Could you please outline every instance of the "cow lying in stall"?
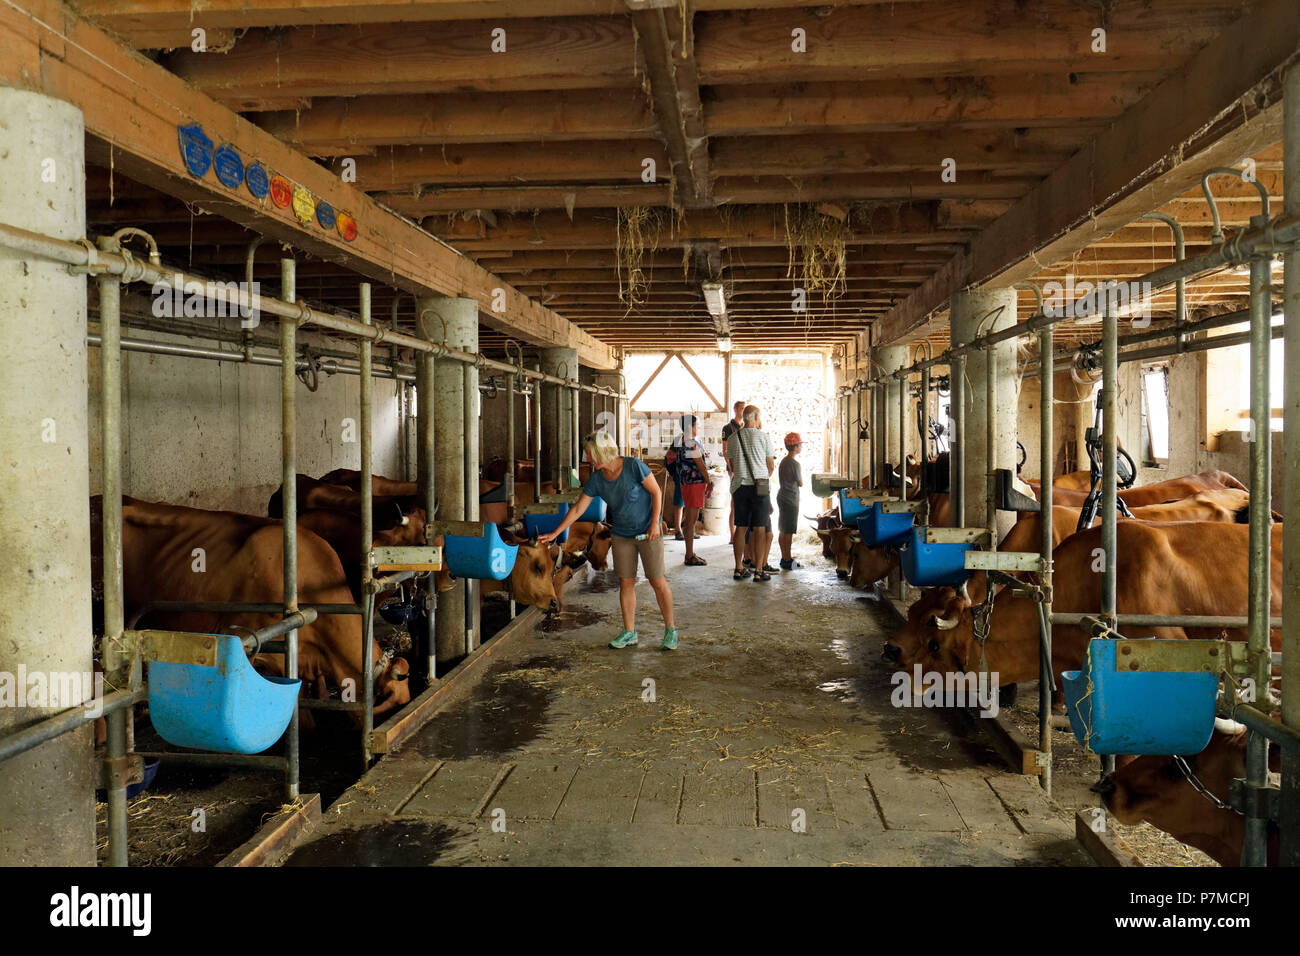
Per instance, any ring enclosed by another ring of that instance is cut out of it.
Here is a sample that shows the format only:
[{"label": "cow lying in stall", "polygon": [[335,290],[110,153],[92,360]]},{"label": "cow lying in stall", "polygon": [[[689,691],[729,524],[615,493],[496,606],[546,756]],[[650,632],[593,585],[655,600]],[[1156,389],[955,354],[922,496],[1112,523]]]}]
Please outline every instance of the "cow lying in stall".
[{"label": "cow lying in stall", "polygon": [[[1117,524],[1117,610],[1119,614],[1212,615],[1245,615],[1247,604],[1249,527],[1232,523],[1196,522],[1153,523],[1126,519]],[[927,617],[909,616],[907,635],[889,654],[894,663],[911,674],[917,664],[923,672],[965,672],[986,666],[1005,685],[1038,678],[1039,628],[1036,602],[1003,589],[994,599],[989,634],[981,647],[974,641],[972,603],[952,588],[937,588]],[[1067,537],[1054,551],[1053,612],[1098,613],[1101,606],[1101,528],[1094,528]],[[1054,674],[1083,667],[1089,635],[1081,625],[1052,625],[1052,665]],[[1126,626],[1126,637],[1245,639],[1244,628],[1214,630],[1173,627]],[[1272,614],[1281,615],[1281,525],[1274,527],[1272,538]]]},{"label": "cow lying in stall", "polygon": [[[1245,834],[1245,817],[1237,811],[1215,805],[1194,787],[1172,756],[1140,756],[1106,776],[1095,788],[1110,813],[1124,825],[1146,821],[1179,840],[1204,852],[1223,866],[1240,866]],[[1246,731],[1243,725],[1216,718],[1216,730],[1204,751],[1184,757],[1187,767],[1200,784],[1222,803],[1227,804],[1231,782],[1246,775]],[[1268,866],[1279,865],[1279,829],[1271,822],[1268,834]],[[1269,744],[1269,770],[1280,773],[1280,748]]]},{"label": "cow lying in stall", "polygon": [[[922,643],[930,639],[931,620],[937,619],[951,620],[964,607],[981,604],[985,597],[986,578],[983,572],[975,572],[967,581],[964,595],[951,588],[927,588],[909,608],[907,622],[895,636],[886,642],[882,656],[888,663],[914,659]],[[1136,520],[1160,523],[1195,521],[1238,523],[1249,506],[1249,492],[1232,489],[1222,489],[1201,493],[1179,501],[1133,508]],[[1041,536],[1041,514],[1027,512],[1018,520],[999,545],[1000,551],[1039,551]],[[1053,508],[1053,548],[1075,533],[1080,512],[1077,508],[1058,506]],[[1099,526],[1099,517],[1093,527]]]},{"label": "cow lying in stall", "polygon": [[[207,511],[123,497],[123,552],[126,620],[154,601],[279,603],[283,601],[283,524],[278,520],[223,511]],[[323,615],[298,631],[298,675],[306,692],[322,699],[343,686],[359,687],[363,653],[361,618],[356,615]],[[353,604],[354,600],[340,559],[327,542],[306,528],[298,528],[298,603]],[[281,614],[232,613],[185,611],[145,613],[138,626],[202,633],[239,633],[241,629],[257,629],[279,621]],[[376,680],[374,713],[379,717],[404,705],[410,698],[407,661],[387,656],[376,643],[374,650]],[[283,654],[260,654],[252,660],[260,673],[284,677]],[[91,498],[94,561],[99,562],[98,540],[102,534],[102,498]]]}]

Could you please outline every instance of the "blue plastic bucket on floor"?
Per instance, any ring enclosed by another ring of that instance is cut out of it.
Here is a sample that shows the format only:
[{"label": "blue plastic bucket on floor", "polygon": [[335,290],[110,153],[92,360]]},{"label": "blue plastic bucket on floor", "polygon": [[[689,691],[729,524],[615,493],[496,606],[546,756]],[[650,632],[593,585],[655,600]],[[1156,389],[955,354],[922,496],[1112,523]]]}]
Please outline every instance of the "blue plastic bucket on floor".
[{"label": "blue plastic bucket on floor", "polygon": [[927,526],[916,526],[911,529],[906,545],[901,552],[901,567],[908,584],[918,587],[958,586],[966,581],[972,573],[964,568],[964,556],[973,546],[968,543],[926,543]]},{"label": "blue plastic bucket on floor", "polygon": [[909,511],[894,513],[884,512],[881,502],[874,502],[858,521],[859,532],[863,541],[871,547],[887,547],[901,545],[906,541],[913,526],[914,514]]},{"label": "blue plastic bucket on floor", "polygon": [[517,557],[518,546],[504,543],[495,524],[487,524],[485,536],[444,536],[444,562],[451,573],[457,577],[490,580],[503,580],[510,575]]},{"label": "blue plastic bucket on floor", "polygon": [[839,501],[840,511],[840,519],[843,524],[848,525],[855,523],[864,514],[868,511],[868,507],[859,499],[847,497],[844,489],[839,489],[836,493]]},{"label": "blue plastic bucket on floor", "polygon": [[[553,531],[568,512],[570,506],[562,503],[557,505],[558,511],[553,514],[528,514],[524,515],[525,532],[530,538]],[[554,540],[561,544],[567,541],[568,534],[567,530]]]},{"label": "blue plastic bucket on floor", "polygon": [[274,744],[283,734],[297,705],[300,680],[259,675],[245,654],[240,638],[229,635],[210,635],[217,643],[217,666],[188,665],[156,661],[150,663],[148,673],[150,719],[160,735],[171,744],[192,749],[245,754],[259,753]]},{"label": "blue plastic bucket on floor", "polygon": [[1062,673],[1062,684],[1070,725],[1077,739],[1096,754],[1137,754],[1166,755],[1199,753],[1208,744],[1213,733],[1219,679],[1216,672],[1193,672],[1127,671],[1117,668],[1117,642],[1109,639],[1092,639],[1089,644],[1087,669]]}]

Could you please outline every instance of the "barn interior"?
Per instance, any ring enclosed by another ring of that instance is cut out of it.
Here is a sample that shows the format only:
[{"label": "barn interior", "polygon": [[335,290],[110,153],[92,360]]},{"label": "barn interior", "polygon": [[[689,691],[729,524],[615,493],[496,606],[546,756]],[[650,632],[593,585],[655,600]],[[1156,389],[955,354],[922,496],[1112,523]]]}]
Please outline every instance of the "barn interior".
[{"label": "barn interior", "polygon": [[[1300,529],[1285,520],[1300,500],[1300,376],[1286,375],[1300,353],[1300,9],[1293,0],[1028,0],[402,0],[8,0],[0,6],[0,545],[0,865],[1163,865],[1300,865]],[[648,465],[660,488],[681,645],[660,651],[661,610],[642,574],[634,595],[641,644],[616,651],[621,591],[609,551],[612,502],[595,502],[557,548],[535,542],[574,509],[592,470],[586,438],[599,432]],[[737,399],[758,406],[779,461],[785,432],[802,434],[803,501],[786,571],[734,580],[723,428]],[[684,414],[695,414],[713,472],[692,553],[682,543],[670,452]],[[923,673],[1004,684],[961,704],[923,692]],[[1138,690],[1103,710],[1109,652],[1132,655]],[[1185,769],[1154,808],[1124,796],[1178,755]],[[949,626],[940,591],[964,602]]]}]

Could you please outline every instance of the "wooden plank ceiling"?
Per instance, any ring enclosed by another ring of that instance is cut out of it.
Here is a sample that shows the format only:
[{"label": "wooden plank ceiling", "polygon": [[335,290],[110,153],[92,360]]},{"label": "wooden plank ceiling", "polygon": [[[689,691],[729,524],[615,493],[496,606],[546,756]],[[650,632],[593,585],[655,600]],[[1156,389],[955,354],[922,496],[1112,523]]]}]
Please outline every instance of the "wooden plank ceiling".
[{"label": "wooden plank ceiling", "polygon": [[[1064,0],[868,0],[812,6],[786,0],[411,0],[365,3],[355,0],[81,0],[79,10],[199,89],[341,175],[355,164],[356,185],[604,342],[628,348],[713,348],[718,330],[700,292],[703,281],[722,280],[735,347],[835,347],[893,309],[1030,190],[1242,16],[1246,0],[1142,0],[1115,4]],[[112,183],[102,171],[90,181],[91,224],[142,224],[156,230],[170,254],[214,272],[240,273],[248,233],[164,198],[143,184]],[[1036,277],[1125,278],[1172,260],[1169,228],[1146,222],[1125,227]],[[302,294],[346,308],[355,307],[355,276],[326,262],[299,267]],[[1242,307],[1247,278],[1227,274],[1196,285],[1188,300],[1203,310]],[[1185,224],[1191,254],[1208,243],[1208,214],[1197,190],[1165,207]],[[1254,189],[1220,180],[1225,226],[1242,226],[1257,207]],[[1259,155],[1261,181],[1280,196],[1280,157]],[[629,246],[638,244],[645,281],[629,304]],[[843,281],[830,290],[816,288],[843,249]],[[258,277],[274,284],[275,255],[263,252]],[[792,287],[809,287],[808,311],[792,310]],[[206,31],[207,53],[190,49],[195,28]],[[946,159],[956,161],[955,183],[940,176]],[[1106,52],[1093,52],[1097,28],[1106,32]],[[386,315],[389,293],[377,289],[376,310]],[[1157,312],[1172,310],[1172,292],[1158,301]],[[395,313],[410,322],[409,299]]]}]

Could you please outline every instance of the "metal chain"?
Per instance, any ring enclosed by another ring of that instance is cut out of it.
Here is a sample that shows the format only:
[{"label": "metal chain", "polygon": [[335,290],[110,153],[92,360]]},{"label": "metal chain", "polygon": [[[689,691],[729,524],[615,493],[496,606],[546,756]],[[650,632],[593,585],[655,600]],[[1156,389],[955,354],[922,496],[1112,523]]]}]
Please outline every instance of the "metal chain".
[{"label": "metal chain", "polygon": [[1191,769],[1182,755],[1172,755],[1171,760],[1180,771],[1195,791],[1209,801],[1219,809],[1234,810],[1229,804],[1221,800],[1206,788]]}]

